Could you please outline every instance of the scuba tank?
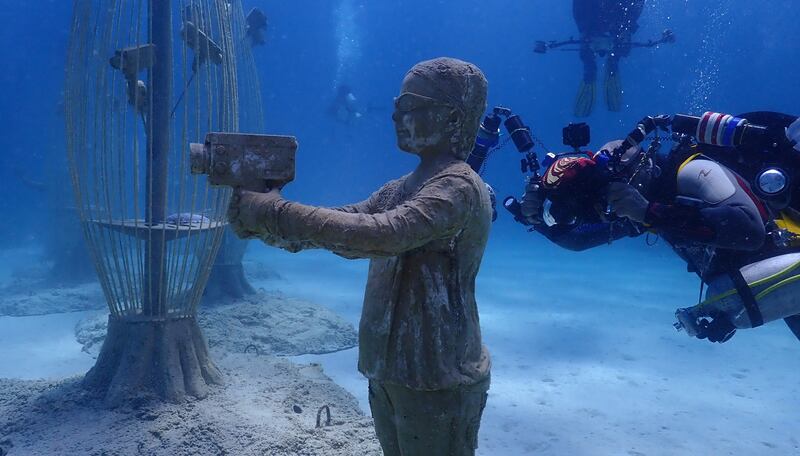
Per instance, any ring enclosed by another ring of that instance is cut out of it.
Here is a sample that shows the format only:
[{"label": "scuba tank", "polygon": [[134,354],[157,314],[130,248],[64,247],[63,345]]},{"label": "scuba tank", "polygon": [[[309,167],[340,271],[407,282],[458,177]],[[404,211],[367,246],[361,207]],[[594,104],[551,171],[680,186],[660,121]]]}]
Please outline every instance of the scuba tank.
[{"label": "scuba tank", "polygon": [[778,251],[791,252],[777,255],[752,263],[726,274],[721,274],[709,279],[705,300],[693,307],[676,310],[676,329],[685,329],[690,336],[701,336],[709,323],[707,317],[715,319],[724,317],[736,328],[753,328],[775,320],[784,319],[795,334],[800,339],[800,253],[796,251],[800,244],[800,182],[798,178],[800,171],[800,124],[797,117],[773,112],[754,112],[737,116],[707,112],[701,116],[677,115],[672,118],[672,131],[677,134],[693,137],[697,144],[696,150],[726,167],[748,182],[753,193],[771,209],[772,219],[766,224],[766,229]]},{"label": "scuba tank", "polygon": [[678,321],[675,326],[678,330],[683,329],[691,336],[698,336],[703,330],[701,321],[706,317],[717,318],[723,313],[736,328],[753,328],[769,322],[800,314],[800,251],[773,257],[744,266],[739,271],[752,295],[754,308],[749,308],[733,280],[730,276],[723,274],[709,280],[707,293],[704,301],[692,307],[678,309],[675,314]]}]

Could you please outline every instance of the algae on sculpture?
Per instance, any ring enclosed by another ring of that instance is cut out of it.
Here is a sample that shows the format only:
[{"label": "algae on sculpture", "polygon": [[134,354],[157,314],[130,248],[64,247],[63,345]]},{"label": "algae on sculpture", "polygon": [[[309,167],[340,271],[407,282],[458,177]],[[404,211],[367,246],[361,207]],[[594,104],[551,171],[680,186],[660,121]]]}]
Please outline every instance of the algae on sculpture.
[{"label": "algae on sculpture", "polygon": [[306,248],[323,248],[348,258],[371,258],[359,333],[359,369],[370,381],[370,403],[378,436],[385,455],[415,454],[472,455],[477,445],[477,434],[489,384],[490,355],[482,344],[474,291],[476,277],[488,237],[492,211],[487,187],[464,161],[471,150],[486,103],[487,82],[481,71],[472,64],[446,57],[416,64],[404,78],[393,113],[399,149],[420,156],[420,165],[411,173],[388,183],[362,203],[331,209],[312,207],[284,200],[277,191],[262,193],[242,191],[234,195],[229,213],[232,225],[240,236],[260,238],[269,244],[295,251]]}]

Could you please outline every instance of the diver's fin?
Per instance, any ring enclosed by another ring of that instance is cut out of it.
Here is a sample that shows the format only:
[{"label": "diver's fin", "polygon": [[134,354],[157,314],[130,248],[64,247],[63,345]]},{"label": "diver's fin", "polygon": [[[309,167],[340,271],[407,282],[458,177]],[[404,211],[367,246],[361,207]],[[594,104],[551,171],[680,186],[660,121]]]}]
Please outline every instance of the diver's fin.
[{"label": "diver's fin", "polygon": [[605,86],[606,101],[608,110],[614,112],[619,112],[622,108],[622,88],[619,73],[610,71],[606,73]]},{"label": "diver's fin", "polygon": [[595,98],[595,81],[589,81],[581,80],[575,102],[574,113],[576,117],[586,117],[590,115],[592,111]]},{"label": "diver's fin", "polygon": [[800,314],[796,315],[785,318],[785,321],[789,328],[798,339],[800,339]]}]

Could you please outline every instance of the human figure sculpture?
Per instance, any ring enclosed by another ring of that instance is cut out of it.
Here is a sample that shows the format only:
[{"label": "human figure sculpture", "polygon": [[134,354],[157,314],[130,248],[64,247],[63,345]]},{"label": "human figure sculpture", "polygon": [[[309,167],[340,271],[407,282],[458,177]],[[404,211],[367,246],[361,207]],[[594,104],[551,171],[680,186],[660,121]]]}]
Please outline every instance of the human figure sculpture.
[{"label": "human figure sculpture", "polygon": [[487,80],[475,65],[451,58],[439,58],[417,64],[405,75],[393,115],[399,149],[420,156],[420,163],[412,173],[389,182],[363,202],[334,209],[307,206],[283,199],[277,189],[268,193],[236,192],[228,214],[234,229],[241,237],[257,237],[268,243],[293,251],[309,248],[325,248],[347,258],[371,258],[359,333],[359,369],[369,380],[369,399],[377,435],[385,455],[473,455],[490,381],[490,359],[482,343],[475,294],[475,281],[489,233],[492,211],[487,187],[464,161],[474,145],[480,118],[486,107]]}]

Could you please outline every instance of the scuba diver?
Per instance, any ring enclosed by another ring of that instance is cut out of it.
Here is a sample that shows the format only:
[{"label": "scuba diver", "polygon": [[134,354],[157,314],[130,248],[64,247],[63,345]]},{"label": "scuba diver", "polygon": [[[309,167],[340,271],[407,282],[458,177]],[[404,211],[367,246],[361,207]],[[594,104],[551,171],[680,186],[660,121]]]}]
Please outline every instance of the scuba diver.
[{"label": "scuba diver", "polygon": [[266,41],[265,35],[268,27],[268,20],[266,14],[258,8],[254,8],[246,15],[246,28],[245,35],[251,46],[252,47],[261,46],[265,45]]},{"label": "scuba diver", "polygon": [[337,87],[335,96],[328,109],[329,115],[339,122],[349,125],[353,124],[363,117],[364,113],[350,86],[346,84],[342,84]]},{"label": "scuba diver", "polygon": [[597,76],[597,65],[595,56],[607,57],[605,69],[605,94],[608,111],[619,112],[622,106],[622,89],[619,72],[619,60],[629,55],[631,38],[638,28],[638,20],[643,10],[644,0],[573,0],[573,16],[581,36],[580,57],[583,64],[583,75],[576,99],[574,114],[579,117],[585,117],[591,114],[595,98],[595,88]]},{"label": "scuba diver", "polygon": [[[617,112],[621,110],[623,89],[621,84],[619,67],[620,59],[629,55],[634,47],[650,48],[665,43],[674,43],[675,37],[671,30],[665,30],[659,39],[636,42],[631,39],[639,28],[638,21],[644,6],[644,0],[573,0],[573,17],[580,33],[580,39],[571,38],[563,41],[537,41],[534,51],[538,53],[545,53],[549,50],[577,51],[583,64],[583,77],[580,83],[575,103],[574,114],[578,117],[586,117],[591,114],[596,96],[597,65],[596,57],[606,58],[604,90],[607,107],[609,111]],[[577,44],[578,48],[561,48]]]},{"label": "scuba diver", "polygon": [[[710,112],[701,117],[681,115],[644,118],[625,140],[610,142],[594,155],[583,152],[553,157],[542,177],[529,180],[521,204],[509,197],[505,206],[515,213],[515,218],[564,248],[581,251],[622,238],[651,233],[661,236],[701,279],[701,286],[708,284],[705,300],[692,307],[676,310],[676,328],[694,337],[720,343],[729,340],[738,328],[753,328],[782,317],[800,340],[800,213],[790,204],[800,202],[800,188],[790,177],[800,171],[800,121],[796,116],[761,111],[738,117]],[[639,145],[651,132],[672,129],[675,145],[668,154],[659,154],[660,140],[657,135],[645,151]]]}]

